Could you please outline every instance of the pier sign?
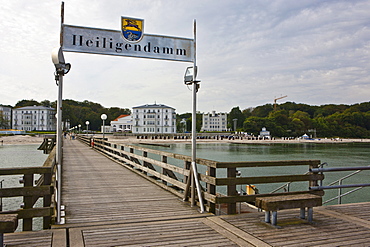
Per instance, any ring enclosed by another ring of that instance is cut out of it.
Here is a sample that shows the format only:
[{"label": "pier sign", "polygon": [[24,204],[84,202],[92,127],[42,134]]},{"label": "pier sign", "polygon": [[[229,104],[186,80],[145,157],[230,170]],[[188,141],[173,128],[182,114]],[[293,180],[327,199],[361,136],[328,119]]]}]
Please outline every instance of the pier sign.
[{"label": "pier sign", "polygon": [[143,28],[144,20],[121,17],[121,30],[113,30],[75,26],[62,24],[62,47],[63,51],[85,53],[134,57],[189,62],[194,62],[195,56],[195,50],[194,39],[157,35],[147,34],[143,33]]}]

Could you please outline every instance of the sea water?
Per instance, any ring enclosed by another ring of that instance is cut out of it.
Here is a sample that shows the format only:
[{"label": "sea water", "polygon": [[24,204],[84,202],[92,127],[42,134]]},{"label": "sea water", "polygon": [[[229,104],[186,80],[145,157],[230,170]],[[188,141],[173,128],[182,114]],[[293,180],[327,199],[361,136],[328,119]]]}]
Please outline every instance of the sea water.
[{"label": "sea water", "polygon": [[[334,143],[317,143],[251,144],[215,143],[210,144],[198,143],[196,152],[197,157],[207,159],[224,162],[245,161],[262,161],[285,160],[320,160],[321,163],[325,163],[323,167],[357,167],[370,165],[370,143],[344,143],[338,142]],[[239,168],[242,177],[255,176],[267,176],[297,174],[303,174],[308,171],[308,166],[300,166],[298,167],[272,167],[250,168]],[[342,198],[341,203],[366,202],[370,201],[370,187],[365,187]],[[187,155],[191,156],[191,144],[171,144],[170,147],[151,147],[159,150]],[[363,171],[345,180],[344,179],[343,184],[347,184],[370,183],[370,171]],[[351,172],[326,172],[323,185],[327,185],[351,173]],[[260,193],[268,193],[283,184],[276,184],[256,185]],[[308,182],[291,184],[290,190],[308,190]],[[338,195],[338,189],[325,190],[324,202]],[[216,176],[221,177],[226,176],[226,171],[221,170]],[[240,191],[245,191],[245,185],[238,185],[237,189]],[[226,187],[220,187],[217,192],[226,193]],[[338,199],[326,204],[328,205],[337,204]],[[199,172],[204,172],[205,167],[199,166]],[[355,188],[341,190],[343,194]]]},{"label": "sea water", "polygon": [[[43,154],[43,151],[37,150],[39,144],[28,144],[24,145],[4,145],[0,146],[0,168],[30,167],[42,166],[48,156],[49,155]],[[23,202],[23,197],[14,197],[10,198],[1,198],[3,209],[3,211],[16,210],[20,209],[20,206]],[[19,181],[22,175],[11,175],[9,176],[0,176],[0,180],[3,188],[24,187]],[[42,218],[34,218],[35,230],[41,230],[42,226]],[[18,225],[17,231],[22,231],[22,224],[21,219]],[[42,205],[42,199],[40,199],[36,202],[36,206],[41,207]],[[35,180],[40,176],[36,175],[33,180]]]}]

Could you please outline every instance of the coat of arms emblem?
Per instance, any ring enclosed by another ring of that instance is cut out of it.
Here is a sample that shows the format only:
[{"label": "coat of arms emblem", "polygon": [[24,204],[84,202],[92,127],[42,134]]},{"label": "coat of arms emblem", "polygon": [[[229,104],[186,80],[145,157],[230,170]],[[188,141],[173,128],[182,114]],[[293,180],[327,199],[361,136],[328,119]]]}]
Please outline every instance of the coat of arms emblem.
[{"label": "coat of arms emblem", "polygon": [[124,39],[130,42],[137,42],[141,40],[143,36],[143,28],[144,20],[142,19],[137,19],[125,17],[121,17],[121,26],[122,32]]}]

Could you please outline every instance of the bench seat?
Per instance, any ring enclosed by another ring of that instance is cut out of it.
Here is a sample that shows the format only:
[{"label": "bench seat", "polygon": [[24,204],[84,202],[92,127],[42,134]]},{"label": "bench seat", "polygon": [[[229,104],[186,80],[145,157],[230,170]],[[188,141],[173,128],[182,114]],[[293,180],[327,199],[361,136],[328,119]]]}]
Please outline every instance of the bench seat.
[{"label": "bench seat", "polygon": [[[287,195],[272,196],[262,197],[256,197],[256,206],[261,209],[265,211],[265,222],[270,223],[270,221],[272,225],[277,225],[277,211],[280,210],[287,209],[300,208],[300,218],[305,219],[305,208],[309,208],[308,209],[307,221],[312,222],[313,218],[313,207],[322,205],[322,197],[318,195],[310,194],[289,194]],[[271,219],[271,211],[272,213],[272,222]]]}]

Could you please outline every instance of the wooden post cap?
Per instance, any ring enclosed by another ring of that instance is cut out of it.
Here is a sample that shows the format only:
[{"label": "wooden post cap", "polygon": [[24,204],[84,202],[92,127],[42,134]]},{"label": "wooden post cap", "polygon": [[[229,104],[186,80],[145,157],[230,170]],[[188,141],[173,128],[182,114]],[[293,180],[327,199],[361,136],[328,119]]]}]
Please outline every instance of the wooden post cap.
[{"label": "wooden post cap", "polygon": [[13,233],[16,229],[18,225],[18,215],[16,214],[0,214],[0,233]]}]

